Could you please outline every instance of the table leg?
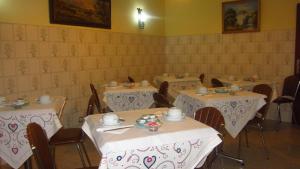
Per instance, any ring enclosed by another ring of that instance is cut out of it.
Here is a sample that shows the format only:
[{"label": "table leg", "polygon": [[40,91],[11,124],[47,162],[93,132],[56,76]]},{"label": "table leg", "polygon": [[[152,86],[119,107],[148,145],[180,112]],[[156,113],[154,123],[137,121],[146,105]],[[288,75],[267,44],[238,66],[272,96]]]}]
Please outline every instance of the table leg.
[{"label": "table leg", "polygon": [[24,163],[24,168],[27,169],[32,169],[32,165],[31,158],[30,156]]}]

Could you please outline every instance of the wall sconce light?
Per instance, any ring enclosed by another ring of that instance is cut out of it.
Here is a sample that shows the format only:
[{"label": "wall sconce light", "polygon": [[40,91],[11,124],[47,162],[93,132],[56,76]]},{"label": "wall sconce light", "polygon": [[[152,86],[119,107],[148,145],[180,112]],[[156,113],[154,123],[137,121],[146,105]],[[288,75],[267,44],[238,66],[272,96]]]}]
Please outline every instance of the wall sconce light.
[{"label": "wall sconce light", "polygon": [[145,17],[143,13],[141,8],[137,8],[138,14],[138,25],[139,29],[144,29],[145,21]]}]

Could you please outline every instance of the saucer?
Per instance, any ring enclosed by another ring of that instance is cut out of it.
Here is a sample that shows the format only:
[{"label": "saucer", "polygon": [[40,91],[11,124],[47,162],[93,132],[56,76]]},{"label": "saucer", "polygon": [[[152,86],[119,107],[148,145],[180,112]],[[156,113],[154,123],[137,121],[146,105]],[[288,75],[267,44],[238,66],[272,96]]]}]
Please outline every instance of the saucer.
[{"label": "saucer", "polygon": [[24,106],[30,103],[27,101],[22,102],[24,103],[20,103],[14,102],[12,103],[12,107],[14,107],[16,109],[22,108]]},{"label": "saucer", "polygon": [[163,116],[166,121],[172,121],[176,122],[177,121],[181,121],[185,118],[185,114],[183,112],[181,116],[177,117],[173,118],[175,117],[172,117],[168,116],[167,112],[166,112],[162,114],[164,115]]},{"label": "saucer", "polygon": [[229,90],[225,89],[215,89],[215,92],[218,93],[229,93]]},{"label": "saucer", "polygon": [[118,126],[122,123],[121,122],[119,119],[117,123],[111,124],[105,124],[103,120],[102,121],[101,119],[100,124],[102,127],[113,126]]}]

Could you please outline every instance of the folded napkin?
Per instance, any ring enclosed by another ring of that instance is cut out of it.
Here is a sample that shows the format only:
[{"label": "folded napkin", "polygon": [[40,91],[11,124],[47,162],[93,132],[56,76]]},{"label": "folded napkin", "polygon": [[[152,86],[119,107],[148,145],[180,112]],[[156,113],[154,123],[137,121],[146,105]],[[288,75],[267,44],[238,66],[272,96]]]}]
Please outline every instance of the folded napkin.
[{"label": "folded napkin", "polygon": [[104,132],[114,134],[121,134],[125,132],[131,128],[135,126],[131,124],[132,125],[127,125],[111,126],[103,126],[96,129],[97,132]]}]

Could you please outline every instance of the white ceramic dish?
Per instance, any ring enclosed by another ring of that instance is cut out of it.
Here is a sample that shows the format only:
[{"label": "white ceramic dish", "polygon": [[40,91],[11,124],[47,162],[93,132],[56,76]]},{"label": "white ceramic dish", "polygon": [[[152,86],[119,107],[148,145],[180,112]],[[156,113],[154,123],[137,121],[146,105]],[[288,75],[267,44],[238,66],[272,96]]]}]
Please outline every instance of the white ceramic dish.
[{"label": "white ceramic dish", "polygon": [[104,127],[108,127],[109,125],[109,127],[114,126],[119,126],[121,123],[121,121],[119,121],[116,123],[112,123],[108,124],[103,122],[105,121],[101,120],[100,122],[100,126]]},{"label": "white ceramic dish", "polygon": [[163,116],[166,121],[172,121],[177,122],[175,121],[180,121],[184,120],[185,116],[184,112],[183,114],[182,112],[181,116],[177,117],[172,117],[168,116],[168,113],[166,112],[162,114],[164,115]]},{"label": "white ceramic dish", "polygon": [[42,104],[47,105],[45,104],[50,104],[54,101],[53,100],[51,97],[49,100],[42,100],[44,101],[38,100],[39,105],[40,104]]}]

